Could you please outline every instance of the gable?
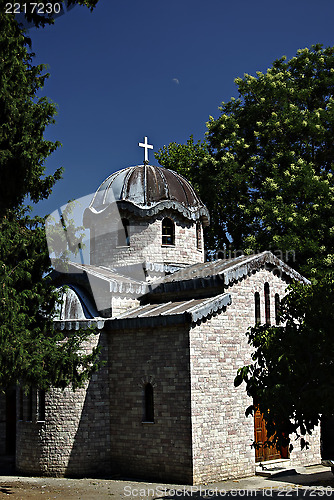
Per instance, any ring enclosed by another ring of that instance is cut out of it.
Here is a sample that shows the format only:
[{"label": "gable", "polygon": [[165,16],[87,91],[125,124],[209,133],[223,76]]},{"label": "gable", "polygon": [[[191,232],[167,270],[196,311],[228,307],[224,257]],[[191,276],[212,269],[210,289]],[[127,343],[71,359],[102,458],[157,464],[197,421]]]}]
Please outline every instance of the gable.
[{"label": "gable", "polygon": [[259,254],[247,256],[243,255],[234,259],[222,259],[215,261],[192,265],[165,277],[154,289],[150,294],[151,300],[156,296],[166,297],[177,294],[184,296],[191,293],[196,295],[213,295],[219,293],[237,283],[241,280],[251,276],[261,270],[266,269],[280,277],[287,283],[298,281],[308,284],[309,281],[285,263],[279,259],[270,252],[266,251]]}]

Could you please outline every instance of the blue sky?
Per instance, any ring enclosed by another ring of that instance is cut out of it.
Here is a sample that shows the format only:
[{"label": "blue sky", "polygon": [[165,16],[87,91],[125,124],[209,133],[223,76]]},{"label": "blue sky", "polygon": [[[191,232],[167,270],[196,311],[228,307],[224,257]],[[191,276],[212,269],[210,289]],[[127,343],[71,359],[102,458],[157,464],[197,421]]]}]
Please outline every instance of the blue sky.
[{"label": "blue sky", "polygon": [[[143,150],[136,145],[147,135],[155,151],[172,141],[184,143],[192,133],[195,139],[203,138],[209,116],[219,117],[218,106],[238,94],[233,79],[246,73],[253,74],[257,71],[266,71],[273,61],[283,55],[293,57],[299,48],[309,47],[312,43],[322,43],[326,46],[334,46],[334,0],[282,0],[278,1],[262,0],[214,0],[124,1],[100,0],[93,13],[83,7],[77,6],[56,20],[54,26],[29,31],[36,56],[35,62],[48,64],[50,77],[43,92],[59,106],[55,124],[47,129],[46,138],[62,141],[63,146],[47,160],[47,174],[59,166],[65,167],[63,180],[58,182],[51,197],[39,205],[37,211],[42,215],[51,212],[69,200],[93,193],[107,176],[119,169],[143,163]],[[152,152],[150,152],[151,163],[155,163]]]}]

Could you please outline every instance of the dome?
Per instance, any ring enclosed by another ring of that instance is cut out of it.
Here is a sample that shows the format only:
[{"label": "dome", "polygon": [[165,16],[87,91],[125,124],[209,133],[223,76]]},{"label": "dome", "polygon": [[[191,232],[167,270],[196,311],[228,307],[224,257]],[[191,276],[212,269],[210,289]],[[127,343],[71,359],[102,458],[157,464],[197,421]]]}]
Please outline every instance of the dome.
[{"label": "dome", "polygon": [[89,208],[91,212],[97,214],[105,211],[113,204],[117,202],[118,207],[126,209],[141,216],[152,215],[157,213],[165,208],[176,209],[187,218],[193,220],[202,219],[205,224],[208,224],[209,218],[208,210],[197,195],[189,182],[179,174],[171,170],[161,167],[146,164],[126,168],[111,174],[100,186],[94,196]]}]

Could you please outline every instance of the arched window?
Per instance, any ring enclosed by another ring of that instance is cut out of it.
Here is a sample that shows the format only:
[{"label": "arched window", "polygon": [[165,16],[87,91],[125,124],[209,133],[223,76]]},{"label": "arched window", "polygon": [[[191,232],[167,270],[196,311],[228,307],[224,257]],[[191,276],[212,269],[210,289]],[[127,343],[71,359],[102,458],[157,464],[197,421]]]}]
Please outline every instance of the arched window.
[{"label": "arched window", "polygon": [[197,249],[200,250],[202,249],[202,232],[201,223],[198,221],[196,224],[196,239]]},{"label": "arched window", "polygon": [[129,220],[125,218],[122,218],[118,228],[118,232],[117,245],[120,246],[130,246],[130,237],[129,224]]},{"label": "arched window", "polygon": [[148,383],[147,383],[144,388],[144,407],[143,422],[154,422],[154,405],[153,388],[152,384]]},{"label": "arched window", "polygon": [[165,217],[162,221],[162,245],[174,245],[175,243],[175,226],[174,222],[170,219]]},{"label": "arched window", "polygon": [[255,324],[260,324],[261,322],[260,305],[260,296],[259,292],[255,292],[254,296],[255,302]]},{"label": "arched window", "polygon": [[278,293],[276,293],[275,296],[275,317],[276,325],[279,325],[280,323],[280,298]]},{"label": "arched window", "polygon": [[267,325],[270,325],[270,294],[269,283],[266,282],[264,285],[264,289],[265,305],[265,320]]}]

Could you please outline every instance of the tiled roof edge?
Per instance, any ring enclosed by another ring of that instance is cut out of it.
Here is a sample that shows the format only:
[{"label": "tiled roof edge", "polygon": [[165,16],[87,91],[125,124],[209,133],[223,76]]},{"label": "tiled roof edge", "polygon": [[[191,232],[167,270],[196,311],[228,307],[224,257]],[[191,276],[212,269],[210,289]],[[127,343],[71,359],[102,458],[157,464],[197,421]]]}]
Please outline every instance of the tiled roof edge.
[{"label": "tiled roof edge", "polygon": [[54,329],[63,331],[64,330],[71,331],[75,330],[91,328],[96,328],[101,331],[105,324],[105,320],[100,318],[95,319],[83,320],[75,320],[71,319],[67,320],[54,320],[53,325],[54,325]]},{"label": "tiled roof edge", "polygon": [[188,315],[190,312],[193,322],[195,323],[221,310],[225,307],[229,306],[232,302],[231,295],[226,293],[216,297],[209,299],[199,306],[194,307],[194,311],[188,310]]}]

